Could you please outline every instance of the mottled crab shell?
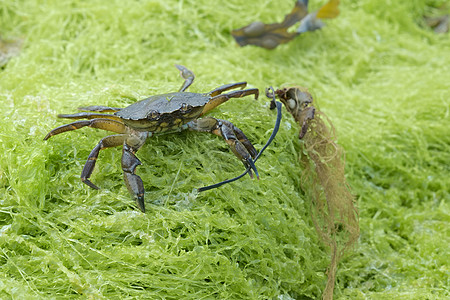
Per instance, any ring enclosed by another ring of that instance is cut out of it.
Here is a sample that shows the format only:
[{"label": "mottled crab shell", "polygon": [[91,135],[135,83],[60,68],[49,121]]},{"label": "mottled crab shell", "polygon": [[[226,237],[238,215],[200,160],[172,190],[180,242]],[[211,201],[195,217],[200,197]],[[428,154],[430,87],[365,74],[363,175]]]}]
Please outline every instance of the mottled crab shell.
[{"label": "mottled crab shell", "polygon": [[203,107],[209,102],[210,98],[207,94],[184,92],[177,92],[153,96],[137,102],[115,113],[119,117],[121,118],[126,125],[136,130],[141,131],[159,132],[163,131],[172,130],[179,128],[184,124],[197,118],[203,110]]}]

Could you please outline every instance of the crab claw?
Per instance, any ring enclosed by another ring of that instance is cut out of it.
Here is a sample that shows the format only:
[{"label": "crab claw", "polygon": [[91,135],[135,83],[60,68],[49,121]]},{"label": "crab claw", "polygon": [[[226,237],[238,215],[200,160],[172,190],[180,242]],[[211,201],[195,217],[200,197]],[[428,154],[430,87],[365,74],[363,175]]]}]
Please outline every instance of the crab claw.
[{"label": "crab claw", "polygon": [[250,157],[246,159],[246,164],[248,167],[249,165],[251,169],[249,170],[249,174],[252,179],[253,177],[253,175],[251,171],[252,170],[254,171],[257,178],[259,181],[259,174],[257,170],[256,166],[252,158]]},{"label": "crab claw", "polygon": [[144,213],[145,213],[146,209],[145,211],[144,197],[143,195],[141,196],[138,195],[136,199],[136,203],[139,209]]}]

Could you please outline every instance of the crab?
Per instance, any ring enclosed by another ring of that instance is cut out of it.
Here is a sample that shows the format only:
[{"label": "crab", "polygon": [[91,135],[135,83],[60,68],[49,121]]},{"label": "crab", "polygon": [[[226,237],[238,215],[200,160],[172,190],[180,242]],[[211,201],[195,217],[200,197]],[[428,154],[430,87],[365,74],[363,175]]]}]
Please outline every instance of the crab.
[{"label": "crab", "polygon": [[[72,114],[61,114],[57,117],[72,119],[84,119],[60,126],[52,130],[45,136],[44,140],[61,133],[76,130],[87,126],[117,133],[102,138],[90,153],[81,173],[81,180],[90,187],[94,189],[100,189],[90,181],[100,150],[123,145],[121,164],[125,184],[136,200],[136,204],[141,211],[145,212],[144,196],[145,192],[143,182],[140,176],[136,174],[136,167],[142,163],[136,156],[136,152],[143,146],[147,138],[159,133],[168,132],[179,132],[186,129],[199,132],[206,132],[214,134],[223,138],[229,146],[236,157],[250,170],[249,174],[253,179],[252,169],[259,180],[259,176],[254,162],[257,152],[252,144],[241,130],[228,121],[209,117],[199,118],[214,108],[232,98],[238,98],[253,95],[257,99],[260,91],[255,88],[245,89],[247,82],[241,82],[223,85],[207,93],[194,93],[186,91],[193,82],[195,77],[193,72],[181,65],[175,65],[180,72],[184,82],[178,92],[156,95],[144,99],[124,108],[97,106],[79,107],[83,112]],[[230,90],[234,90],[227,93],[223,93]]]}]

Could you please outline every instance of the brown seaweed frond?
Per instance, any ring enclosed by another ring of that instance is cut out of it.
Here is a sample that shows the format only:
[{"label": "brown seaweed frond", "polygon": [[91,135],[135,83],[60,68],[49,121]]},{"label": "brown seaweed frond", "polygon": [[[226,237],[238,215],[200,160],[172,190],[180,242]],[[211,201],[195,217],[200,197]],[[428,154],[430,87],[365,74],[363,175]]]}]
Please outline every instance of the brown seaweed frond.
[{"label": "brown seaweed frond", "polygon": [[315,228],[325,245],[330,248],[331,261],[328,270],[328,280],[323,295],[323,299],[332,299],[333,295],[337,266],[341,258],[356,241],[359,235],[359,225],[358,212],[355,206],[355,201],[345,177],[345,158],[343,148],[336,143],[336,131],[329,118],[323,113],[315,109],[313,105],[313,97],[305,88],[297,87],[291,87],[275,91],[276,95],[286,107],[287,111],[292,115],[300,127],[299,139],[303,141],[303,151],[298,155],[303,168],[301,181],[302,189],[312,198],[311,215]]},{"label": "brown seaweed frond", "polygon": [[[289,42],[302,33],[319,29],[324,26],[322,19],[332,19],[339,15],[339,7],[340,0],[330,0],[318,10],[310,13],[308,11],[308,0],[297,0],[292,10],[289,14],[285,15],[284,20],[280,23],[276,23],[266,24],[260,21],[254,22],[244,27],[233,30],[231,34],[235,39],[239,46],[253,45],[269,49],[274,49],[279,45]],[[299,27],[292,32],[290,28],[297,23]]]}]

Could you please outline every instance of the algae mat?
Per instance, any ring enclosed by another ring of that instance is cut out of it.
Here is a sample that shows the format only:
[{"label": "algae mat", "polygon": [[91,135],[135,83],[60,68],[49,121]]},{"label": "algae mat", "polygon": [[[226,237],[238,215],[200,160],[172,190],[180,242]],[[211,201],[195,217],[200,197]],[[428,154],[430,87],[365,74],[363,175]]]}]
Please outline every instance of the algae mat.
[{"label": "algae mat", "polygon": [[[423,26],[422,17],[446,1],[341,1],[341,14],[320,31],[307,33],[273,51],[252,47],[238,48],[229,32],[257,20],[277,23],[292,7],[292,0],[281,3],[254,1],[4,1],[0,2],[0,34],[6,39],[24,39],[19,56],[11,58],[0,70],[1,129],[0,134],[0,299],[124,298],[177,299],[318,299],[325,285],[329,255],[317,236],[309,214],[310,202],[299,187],[301,171],[298,156],[302,150],[295,122],[285,113],[278,136],[258,162],[261,180],[244,179],[198,195],[193,189],[230,178],[241,173],[242,165],[219,137],[191,132],[152,137],[137,154],[144,164],[137,169],[145,184],[148,213],[138,212],[122,180],[119,149],[102,150],[92,180],[103,189],[95,192],[80,182],[79,175],[87,155],[105,133],[89,128],[56,136],[45,143],[42,139],[50,129],[63,124],[55,114],[76,112],[78,106],[94,105],[125,106],[150,95],[175,91],[182,84],[174,64],[185,64],[198,75],[190,91],[205,92],[226,83],[248,81],[250,87],[298,85],[307,86],[339,132],[338,142],[346,151],[346,175],[358,202],[361,231],[359,242],[339,266],[334,294],[336,299],[442,299],[449,296],[449,255],[450,101],[450,40],[448,34],[438,35]],[[249,97],[229,101],[209,114],[232,122],[242,129],[259,150],[268,138],[276,118],[263,97],[256,102]],[[312,11],[326,1],[310,1]]]}]

